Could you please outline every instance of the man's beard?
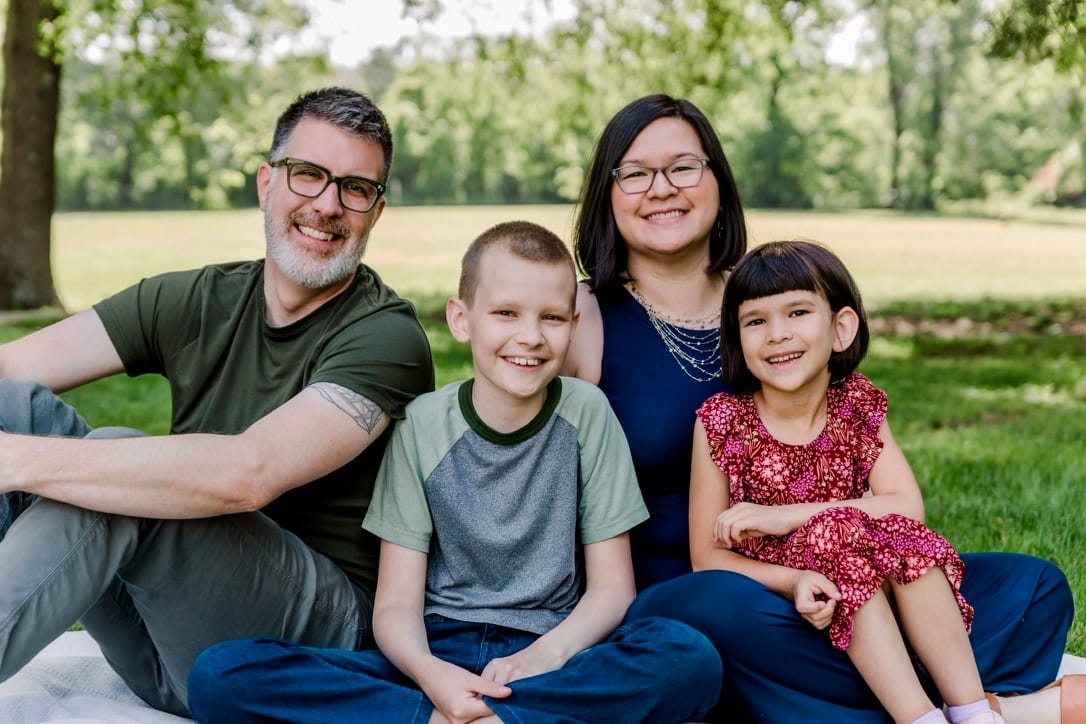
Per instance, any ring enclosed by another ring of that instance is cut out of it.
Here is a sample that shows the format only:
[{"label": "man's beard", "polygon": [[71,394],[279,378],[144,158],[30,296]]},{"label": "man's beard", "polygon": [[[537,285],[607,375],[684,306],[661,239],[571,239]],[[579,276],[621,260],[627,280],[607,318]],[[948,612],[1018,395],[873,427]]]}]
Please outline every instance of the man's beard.
[{"label": "man's beard", "polygon": [[[344,280],[356,271],[365,250],[366,236],[351,239],[349,229],[336,221],[292,213],[285,223],[276,220],[276,216],[269,207],[265,214],[265,230],[268,255],[289,280],[300,286],[311,289],[324,289]],[[296,224],[325,230],[345,238],[340,248],[325,255],[316,255],[294,247],[289,240],[289,228]]]}]

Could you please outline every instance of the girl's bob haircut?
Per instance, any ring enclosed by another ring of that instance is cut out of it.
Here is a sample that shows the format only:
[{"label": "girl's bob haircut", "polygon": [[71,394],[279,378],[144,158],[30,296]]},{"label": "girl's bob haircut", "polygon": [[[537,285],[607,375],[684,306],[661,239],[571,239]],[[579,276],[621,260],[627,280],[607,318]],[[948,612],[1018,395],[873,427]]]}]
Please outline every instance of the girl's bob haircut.
[{"label": "girl's bob haircut", "polygon": [[722,381],[737,392],[753,392],[760,388],[760,384],[747,367],[741,346],[738,318],[740,304],[750,300],[798,290],[816,292],[827,300],[833,313],[849,306],[858,316],[858,330],[852,343],[845,351],[832,353],[829,362],[831,384],[841,380],[856,369],[866,354],[870,336],[867,319],[857,285],[840,259],[826,247],[816,242],[801,240],[786,240],[767,243],[750,251],[740,259],[726,281],[722,308],[721,325]]}]

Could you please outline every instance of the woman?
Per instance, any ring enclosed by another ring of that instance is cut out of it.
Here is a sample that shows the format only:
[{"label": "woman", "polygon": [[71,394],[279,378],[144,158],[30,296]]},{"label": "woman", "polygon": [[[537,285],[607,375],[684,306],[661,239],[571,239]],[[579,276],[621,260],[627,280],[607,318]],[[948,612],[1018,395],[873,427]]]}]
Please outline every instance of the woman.
[{"label": "woman", "polygon": [[[706,399],[720,390],[719,315],[725,274],[746,249],[745,223],[736,184],[716,134],[704,113],[685,100],[653,94],[630,103],[610,121],[599,140],[586,179],[574,231],[575,256],[586,277],[579,290],[580,326],[572,344],[565,373],[597,383],[609,398],[628,436],[644,497],[652,517],[632,535],[639,595],[626,618],[660,615],[681,619],[709,635],[722,655],[726,680],[719,715],[732,721],[753,715],[767,721],[886,722],[887,716],[844,653],[833,648],[826,637],[797,614],[791,601],[748,578],[725,570],[690,573],[688,515],[717,515],[719,511],[687,511],[694,411]],[[1058,669],[1073,611],[1070,589],[1061,571],[1046,561],[1017,554],[964,554],[966,569],[961,591],[977,610],[970,642],[987,690],[1021,694],[1036,690],[1052,679]],[[1037,719],[1037,707],[1060,705],[1055,691],[1038,696],[999,701],[1008,722]]]}]

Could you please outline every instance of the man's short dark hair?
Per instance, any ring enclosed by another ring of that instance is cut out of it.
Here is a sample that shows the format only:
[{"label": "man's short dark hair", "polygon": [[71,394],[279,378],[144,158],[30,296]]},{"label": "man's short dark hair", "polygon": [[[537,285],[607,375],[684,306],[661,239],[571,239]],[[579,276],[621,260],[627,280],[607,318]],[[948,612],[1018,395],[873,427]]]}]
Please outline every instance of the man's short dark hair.
[{"label": "man's short dark hair", "polygon": [[278,119],[268,157],[269,162],[278,160],[277,155],[286,144],[294,129],[300,121],[310,118],[329,123],[352,135],[376,144],[382,148],[384,157],[384,170],[382,182],[387,182],[393,155],[393,142],[391,132],[383,114],[367,96],[359,92],[340,87],[328,87],[303,94],[290,104]]}]

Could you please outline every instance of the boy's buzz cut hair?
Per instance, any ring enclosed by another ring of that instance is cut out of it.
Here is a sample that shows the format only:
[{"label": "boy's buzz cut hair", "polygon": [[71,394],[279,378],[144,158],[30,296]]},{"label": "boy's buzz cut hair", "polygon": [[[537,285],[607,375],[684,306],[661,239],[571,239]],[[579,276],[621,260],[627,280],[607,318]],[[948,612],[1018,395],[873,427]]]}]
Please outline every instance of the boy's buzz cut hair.
[{"label": "boy's buzz cut hair", "polygon": [[[479,267],[486,252],[494,248],[504,249],[519,258],[530,262],[552,264],[563,264],[568,267],[572,278],[576,281],[576,268],[569,248],[557,235],[536,223],[525,221],[511,221],[498,224],[484,232],[472,242],[463,256],[457,296],[470,306],[479,283]],[[571,303],[575,301],[576,289],[575,284]]]}]

